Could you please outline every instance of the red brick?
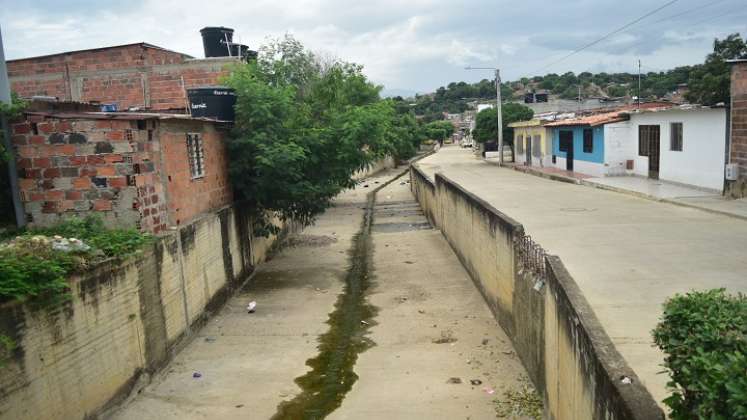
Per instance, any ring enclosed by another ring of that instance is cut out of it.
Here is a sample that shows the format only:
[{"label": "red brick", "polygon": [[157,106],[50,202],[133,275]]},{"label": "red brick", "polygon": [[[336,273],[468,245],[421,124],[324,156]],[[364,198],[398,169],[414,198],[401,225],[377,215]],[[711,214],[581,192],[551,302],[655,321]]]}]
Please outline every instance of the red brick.
[{"label": "red brick", "polygon": [[37,127],[38,131],[46,134],[50,134],[55,132],[56,131],[54,122],[44,122],[46,123],[41,123],[37,124]]},{"label": "red brick", "polygon": [[28,158],[19,158],[21,159],[17,159],[17,167],[21,169],[27,169],[32,167],[32,159]]},{"label": "red brick", "polygon": [[44,213],[57,213],[58,211],[58,204],[59,203],[55,202],[46,201],[43,206],[42,211]]},{"label": "red brick", "polygon": [[13,134],[26,134],[30,133],[31,129],[30,128],[30,124],[23,122],[25,123],[21,123],[13,124],[12,128],[13,130]]},{"label": "red brick", "polygon": [[66,200],[81,200],[83,195],[81,191],[72,190],[70,191],[66,191],[65,196]]},{"label": "red brick", "polygon": [[103,156],[104,159],[106,163],[116,163],[121,162],[124,160],[122,155],[120,154],[108,154]]},{"label": "red brick", "polygon": [[80,171],[79,175],[82,177],[91,177],[96,176],[98,172],[96,168],[88,167],[84,167],[80,169]]},{"label": "red brick", "polygon": [[43,178],[41,169],[25,169],[25,176],[26,178],[35,179],[41,179]]},{"label": "red brick", "polygon": [[33,159],[33,167],[38,168],[49,168],[51,165],[51,160],[48,158],[37,158]]},{"label": "red brick", "polygon": [[60,144],[58,145],[54,145],[53,147],[53,151],[54,155],[59,156],[70,156],[75,155],[76,152],[75,145],[65,144]]},{"label": "red brick", "polygon": [[90,165],[101,165],[106,163],[104,156],[100,155],[91,155],[87,156],[86,162]]},{"label": "red brick", "polygon": [[111,129],[112,125],[111,126],[112,121],[110,120],[97,120],[95,126],[98,129]]},{"label": "red brick", "polygon": [[48,168],[43,171],[43,174],[44,178],[48,179],[60,177],[61,173],[60,169],[58,168]]},{"label": "red brick", "polygon": [[108,200],[94,200],[93,203],[93,209],[96,211],[108,211],[112,210],[112,202]]},{"label": "red brick", "polygon": [[46,136],[37,135],[33,135],[28,138],[28,144],[35,145],[40,145],[45,144],[46,140]]},{"label": "red brick", "polygon": [[96,175],[99,176],[115,176],[116,174],[116,168],[113,166],[101,166],[96,169]]},{"label": "red brick", "polygon": [[32,179],[21,178],[23,179],[19,179],[19,187],[21,190],[28,191],[35,189],[36,189],[38,185],[36,180]]},{"label": "red brick", "polygon": [[46,201],[59,201],[64,199],[65,197],[65,192],[60,190],[55,190],[51,191],[48,191],[45,196]]},{"label": "red brick", "polygon": [[108,184],[110,187],[117,188],[122,188],[127,186],[127,182],[126,177],[115,177],[113,178],[108,178]]},{"label": "red brick", "polygon": [[115,141],[119,141],[124,140],[124,133],[121,131],[110,131],[106,133],[106,139],[108,140]]},{"label": "red brick", "polygon": [[67,200],[63,200],[59,202],[58,207],[58,212],[62,212],[74,209],[74,201]]},{"label": "red brick", "polygon": [[29,158],[38,156],[38,152],[37,148],[30,146],[18,146],[17,148],[18,156],[22,158]]},{"label": "red brick", "polygon": [[57,131],[65,132],[69,132],[72,131],[72,124],[68,121],[59,121],[57,124]]},{"label": "red brick", "polygon": [[28,195],[27,194],[28,199],[33,202],[44,201],[45,195],[46,194],[38,192],[34,192]]},{"label": "red brick", "polygon": [[78,190],[82,190],[89,189],[91,186],[91,182],[90,178],[84,177],[80,177],[78,178],[74,178],[72,182],[74,188]]}]

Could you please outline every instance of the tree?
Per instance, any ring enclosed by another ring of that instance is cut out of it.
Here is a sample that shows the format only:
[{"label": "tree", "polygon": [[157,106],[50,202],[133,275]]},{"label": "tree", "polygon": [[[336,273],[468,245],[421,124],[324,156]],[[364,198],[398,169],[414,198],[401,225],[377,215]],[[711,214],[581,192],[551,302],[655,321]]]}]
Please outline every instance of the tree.
[{"label": "tree", "polygon": [[305,224],[311,223],[316,215],[328,207],[332,198],[344,189],[354,186],[353,173],[385,155],[394,155],[404,150],[400,141],[414,141],[398,136],[403,130],[392,130],[398,119],[393,102],[379,100],[380,87],[369,82],[363,73],[361,66],[336,60],[322,61],[307,50],[294,38],[287,36],[262,47],[258,61],[235,66],[225,82],[237,91],[235,126],[228,147],[231,157],[229,170],[238,199],[245,200],[254,213],[255,231],[259,234],[267,234],[278,230],[270,221],[273,214],[284,220],[292,219]]},{"label": "tree", "polygon": [[718,103],[728,104],[730,100],[730,68],[726,60],[742,58],[747,58],[747,45],[737,32],[722,40],[715,39],[714,44],[714,51],[708,55],[703,65],[695,67],[689,76],[689,81],[688,85],[689,91],[686,97],[688,101],[705,105],[714,105]]},{"label": "tree", "polygon": [[454,127],[452,123],[447,121],[435,121],[426,125],[426,134],[430,139],[442,141],[451,136],[454,131]]},{"label": "tree", "polygon": [[[475,122],[475,128],[472,132],[473,138],[478,142],[482,143],[496,141],[497,139],[497,111],[493,108],[488,108],[478,112]],[[532,109],[520,104],[514,103],[507,103],[502,105],[503,138],[506,143],[512,143],[513,133],[513,129],[508,128],[508,124],[519,121],[531,120],[535,114]]]}]

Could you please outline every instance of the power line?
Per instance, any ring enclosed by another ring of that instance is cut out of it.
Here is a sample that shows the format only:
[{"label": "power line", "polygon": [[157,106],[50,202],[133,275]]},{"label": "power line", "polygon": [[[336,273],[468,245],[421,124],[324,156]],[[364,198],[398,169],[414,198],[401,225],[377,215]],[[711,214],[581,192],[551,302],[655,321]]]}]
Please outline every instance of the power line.
[{"label": "power line", "polygon": [[659,7],[630,22],[592,42],[589,43],[577,49],[557,60],[539,69],[535,74],[538,74],[544,70],[567,59],[568,58],[588,48],[593,46],[614,35],[621,32],[665,8],[670,6],[680,0],[670,0],[670,1]]}]

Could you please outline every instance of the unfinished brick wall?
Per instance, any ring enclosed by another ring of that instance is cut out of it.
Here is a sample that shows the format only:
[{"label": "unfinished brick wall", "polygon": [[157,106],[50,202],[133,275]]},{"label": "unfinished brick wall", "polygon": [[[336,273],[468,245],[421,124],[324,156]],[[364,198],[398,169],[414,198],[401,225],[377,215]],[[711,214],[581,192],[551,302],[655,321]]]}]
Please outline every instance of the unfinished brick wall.
[{"label": "unfinished brick wall", "polygon": [[75,119],[61,119],[31,114],[26,121],[13,125],[13,140],[17,150],[21,194],[29,222],[36,225],[49,225],[69,216],[83,216],[94,213],[100,214],[107,223],[129,227],[141,226],[143,230],[157,233],[166,227],[166,206],[162,184],[154,174],[157,168],[155,159],[158,148],[153,146],[155,121],[140,121]]},{"label": "unfinished brick wall", "polygon": [[739,181],[727,182],[726,195],[736,198],[747,197],[747,62],[732,63],[731,82],[731,95],[732,99],[731,120],[731,131],[730,162],[739,164]]},{"label": "unfinished brick wall", "polygon": [[[187,223],[200,214],[232,204],[233,198],[228,176],[228,158],[225,146],[224,132],[216,130],[214,126],[195,122],[181,122],[169,121],[161,124],[159,134],[164,172],[167,176],[168,204],[171,224],[178,225]],[[205,173],[204,177],[192,179],[186,145],[186,133],[200,133],[202,137]]]},{"label": "unfinished brick wall", "polygon": [[[38,225],[49,225],[71,216],[81,217],[95,213],[101,215],[107,223],[159,233],[171,225],[183,224],[204,213],[232,204],[232,191],[229,183],[224,138],[225,131],[218,131],[211,122],[188,120],[161,120],[157,119],[125,120],[76,118],[61,119],[41,114],[30,114],[25,121],[13,125],[13,140],[17,150],[21,193],[29,222]],[[191,178],[185,137],[188,132],[202,134],[205,176],[195,179]]]},{"label": "unfinished brick wall", "polygon": [[228,73],[226,66],[237,61],[232,58],[193,59],[187,55],[166,50],[146,44],[132,44],[121,46],[66,53],[42,57],[8,61],[8,69],[12,90],[24,97],[39,95],[57,97],[65,100],[86,102],[117,103],[120,110],[137,107],[159,110],[170,109],[182,109],[187,106],[185,89],[218,84],[220,78]]}]

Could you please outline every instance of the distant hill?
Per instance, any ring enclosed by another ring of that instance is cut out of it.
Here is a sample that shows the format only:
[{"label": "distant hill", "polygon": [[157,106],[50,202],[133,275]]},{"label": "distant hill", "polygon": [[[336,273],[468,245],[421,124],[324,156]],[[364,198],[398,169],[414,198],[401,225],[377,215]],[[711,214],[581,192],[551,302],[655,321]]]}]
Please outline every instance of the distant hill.
[{"label": "distant hill", "polygon": [[415,97],[419,93],[413,90],[393,88],[393,89],[384,88],[381,93],[381,97],[386,98],[396,97],[409,98]]}]

